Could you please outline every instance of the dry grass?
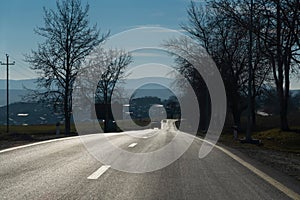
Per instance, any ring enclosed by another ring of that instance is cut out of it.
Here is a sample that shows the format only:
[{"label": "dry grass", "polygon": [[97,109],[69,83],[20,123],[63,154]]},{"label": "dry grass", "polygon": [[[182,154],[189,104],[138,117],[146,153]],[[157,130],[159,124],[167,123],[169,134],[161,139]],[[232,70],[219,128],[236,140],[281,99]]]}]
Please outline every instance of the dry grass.
[{"label": "dry grass", "polygon": [[65,135],[64,133],[63,126],[60,127],[60,135],[56,136],[56,126],[54,125],[35,125],[23,126],[19,125],[21,126],[10,126],[10,130],[9,133],[6,133],[6,126],[0,126],[0,149],[4,149],[7,148],[26,144],[39,141],[70,136],[76,135],[75,131],[75,127],[73,125],[71,128],[71,134],[69,135]]},{"label": "dry grass", "polygon": [[[56,132],[56,126],[54,125],[30,125],[26,126],[18,125],[13,125],[9,127],[9,132],[12,134],[27,134],[40,135],[51,134],[55,134]],[[6,126],[2,126],[4,125],[0,126],[0,135],[7,135],[6,130]],[[73,124],[71,127],[71,132],[74,133],[76,132],[75,127]],[[64,128],[62,124],[60,127],[60,131],[63,135],[64,133]]]},{"label": "dry grass", "polygon": [[[229,133],[221,135],[219,142],[234,148],[251,149],[265,149],[294,153],[300,153],[300,133],[297,131],[293,131],[285,132],[281,131],[278,129],[272,129],[264,131],[256,132],[252,133],[252,138],[261,140],[263,145],[243,144],[239,142],[241,141],[237,141],[233,140],[233,134],[229,134]],[[244,138],[245,134],[240,132],[239,136],[239,140],[240,139]]]},{"label": "dry grass", "polygon": [[[235,148],[250,149],[266,149],[280,151],[285,152],[300,153],[300,111],[290,113],[288,117],[289,123],[291,127],[291,131],[282,131],[279,129],[280,119],[278,115],[272,116],[267,117],[257,116],[256,125],[252,134],[252,138],[262,140],[263,145],[259,146],[250,144],[242,144],[238,141],[233,141],[233,132],[231,128],[232,124],[232,119],[228,117],[222,134],[220,138],[219,142],[224,144]],[[239,140],[245,137],[245,127],[247,126],[247,122],[244,116],[241,121],[241,126],[244,127],[239,133]]]}]

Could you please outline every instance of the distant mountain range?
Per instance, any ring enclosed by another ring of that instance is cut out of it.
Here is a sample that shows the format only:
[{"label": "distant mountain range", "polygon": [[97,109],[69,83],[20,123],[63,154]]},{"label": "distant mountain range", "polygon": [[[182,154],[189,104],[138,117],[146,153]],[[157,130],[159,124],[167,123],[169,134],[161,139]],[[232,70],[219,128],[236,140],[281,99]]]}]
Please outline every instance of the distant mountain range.
[{"label": "distant mountain range", "polygon": [[[141,86],[148,83],[153,83],[160,84],[168,86],[170,86],[174,81],[173,79],[160,77],[148,77],[146,78],[130,79],[126,79],[123,84],[122,82],[121,84],[125,86],[126,89],[135,89],[137,85],[138,86]],[[29,89],[36,89],[37,85],[36,81],[38,80],[36,79],[25,79],[23,80],[10,80],[9,83],[9,88],[12,90],[22,90],[26,88]],[[2,89],[6,90],[6,79],[0,79],[0,90],[2,90]]]},{"label": "distant mountain range", "polygon": [[[29,94],[31,92],[26,89],[36,89],[37,87],[37,79],[27,79],[23,80],[10,80],[9,83],[9,99],[10,103],[14,103],[23,101],[23,97]],[[154,77],[149,77],[151,78],[128,79],[124,81],[124,83],[119,84],[124,87],[125,91],[129,92],[130,91],[137,89],[137,87],[140,87],[146,84],[153,83],[163,85],[169,87],[171,86],[174,81],[174,80],[168,78]],[[162,87],[160,88],[155,87],[154,84],[149,84],[153,86],[153,87],[144,88],[139,92],[138,96],[148,96],[157,94],[159,98],[166,99],[170,96],[170,92],[163,89]],[[0,79],[0,107],[6,105],[6,80],[4,79]]]},{"label": "distant mountain range", "polygon": [[[23,101],[23,97],[29,94],[29,91],[28,91],[24,89],[10,89],[9,94],[9,100],[10,104],[13,103],[19,102]],[[0,89],[0,107],[4,106],[5,104],[6,106],[6,89]]]},{"label": "distant mountain range", "polygon": [[[36,79],[26,79],[22,80],[9,80],[9,88],[13,90],[24,90],[26,88],[31,89],[35,89],[37,85],[36,81],[38,80]],[[6,79],[0,79],[0,88],[1,90],[4,89],[6,90]]]},{"label": "distant mountain range", "polygon": [[[136,97],[149,96],[156,96],[162,99],[167,99],[170,95],[174,95],[167,89],[163,87],[158,87],[154,85],[163,85],[167,87],[167,88],[171,88],[174,83],[174,79],[159,77],[148,77],[146,78],[132,79],[128,79],[121,83],[127,93],[130,93],[136,89],[140,88],[138,94],[136,94]],[[29,91],[24,88],[31,89],[36,89],[37,85],[37,79],[27,79],[25,80],[10,80],[9,84],[10,92],[9,97],[10,95],[10,103],[14,103],[23,101],[23,97],[29,94]],[[0,79],[0,107],[6,105],[6,79]],[[291,90],[291,94],[292,96],[296,94],[300,93],[300,90]],[[146,85],[147,83],[148,87],[143,87]]]}]

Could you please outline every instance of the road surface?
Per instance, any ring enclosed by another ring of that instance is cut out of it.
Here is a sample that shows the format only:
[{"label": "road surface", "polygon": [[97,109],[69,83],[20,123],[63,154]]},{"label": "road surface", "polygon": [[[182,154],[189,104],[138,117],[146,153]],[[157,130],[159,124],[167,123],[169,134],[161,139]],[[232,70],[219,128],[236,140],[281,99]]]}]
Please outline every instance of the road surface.
[{"label": "road surface", "polygon": [[[123,200],[130,199],[157,200],[210,199],[239,199],[290,199],[288,195],[275,187],[229,156],[219,149],[214,148],[208,156],[202,159],[197,158],[202,141],[195,140],[187,151],[177,160],[165,168],[152,172],[136,174],[119,171],[96,160],[86,149],[79,137],[70,139],[41,144],[13,150],[0,153],[0,199],[94,199],[109,200],[118,199]],[[148,131],[145,135],[151,133],[152,137],[131,137],[125,134],[112,134],[108,137],[113,144],[131,152],[142,152],[155,151],[170,142],[176,132],[164,129]],[[92,146],[96,143],[91,135],[88,145]]]}]

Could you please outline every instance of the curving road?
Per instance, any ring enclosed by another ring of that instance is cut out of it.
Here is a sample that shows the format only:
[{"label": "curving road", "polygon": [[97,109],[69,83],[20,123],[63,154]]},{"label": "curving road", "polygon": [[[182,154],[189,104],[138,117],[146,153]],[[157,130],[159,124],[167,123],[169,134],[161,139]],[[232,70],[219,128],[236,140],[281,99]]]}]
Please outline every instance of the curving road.
[{"label": "curving road", "polygon": [[[206,158],[199,159],[198,154],[202,141],[197,138],[182,156],[170,165],[162,169],[152,172],[135,174],[119,171],[96,160],[87,150],[80,138],[76,137],[27,147],[8,151],[0,151],[0,199],[94,199],[109,200],[118,199],[122,200],[129,199],[157,200],[209,199],[291,199],[286,192],[282,192],[216,147]],[[131,132],[131,136],[135,134],[139,137],[133,137],[123,133],[106,135],[112,144],[127,151],[137,153],[144,153],[157,150],[170,142],[178,132],[174,128],[172,123],[168,121],[163,130],[151,130]],[[100,145],[102,149],[94,148],[95,154],[99,151],[110,154],[111,149],[105,148],[105,141],[100,141],[96,134],[91,136],[86,136],[85,144],[91,149]],[[120,160],[111,151],[112,160]],[[137,162],[129,160],[126,164],[130,165]],[[140,160],[139,165],[148,165],[144,161]]]}]

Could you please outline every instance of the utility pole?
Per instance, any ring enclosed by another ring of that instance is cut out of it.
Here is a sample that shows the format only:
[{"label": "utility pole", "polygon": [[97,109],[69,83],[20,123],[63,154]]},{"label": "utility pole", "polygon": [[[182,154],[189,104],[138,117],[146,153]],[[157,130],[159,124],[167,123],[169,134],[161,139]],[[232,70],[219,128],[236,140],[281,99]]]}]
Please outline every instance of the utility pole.
[{"label": "utility pole", "polygon": [[9,66],[11,65],[15,65],[15,62],[9,63],[9,56],[10,55],[6,54],[6,63],[1,62],[1,65],[6,65],[7,69],[6,68],[7,76],[7,96],[6,94],[7,102],[7,115],[6,119],[7,117],[6,122],[7,120],[6,127],[6,132],[9,133]]}]

